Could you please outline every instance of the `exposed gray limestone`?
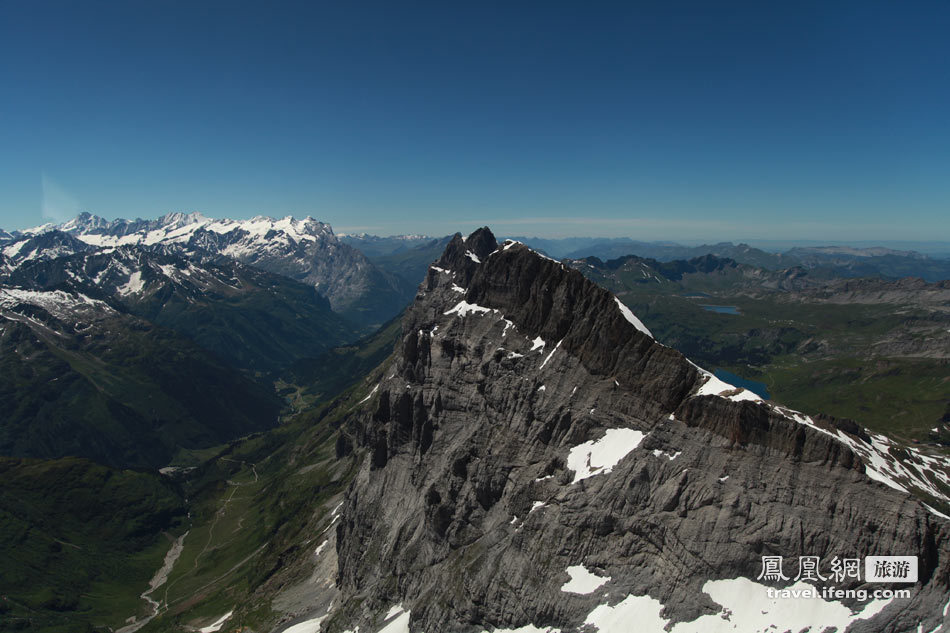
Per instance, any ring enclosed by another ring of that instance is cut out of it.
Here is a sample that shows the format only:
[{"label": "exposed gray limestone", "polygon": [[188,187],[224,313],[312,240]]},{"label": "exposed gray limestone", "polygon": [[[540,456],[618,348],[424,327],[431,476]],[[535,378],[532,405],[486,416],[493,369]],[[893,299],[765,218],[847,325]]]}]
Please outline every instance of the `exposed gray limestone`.
[{"label": "exposed gray limestone", "polygon": [[[401,603],[411,613],[410,630],[468,632],[533,625],[579,632],[595,607],[646,594],[665,605],[662,616],[677,623],[720,613],[722,607],[702,591],[707,580],[757,578],[763,555],[820,557],[826,567],[834,556],[917,555],[921,574],[910,599],[893,600],[877,617],[851,625],[850,631],[932,631],[941,621],[950,593],[950,522],[925,508],[914,495],[892,488],[899,485],[922,494],[939,476],[903,480],[893,452],[852,423],[808,418],[735,390],[715,388],[708,396],[707,375],[670,348],[660,345],[624,317],[611,295],[580,275],[517,244],[498,245],[486,229],[463,240],[458,236],[430,271],[404,321],[402,348],[349,427],[353,442],[365,455],[364,465],[346,496],[337,533],[341,606],[320,630],[377,631],[388,608]],[[592,593],[566,593],[567,568],[579,565],[611,580]],[[567,465],[579,455],[586,478]],[[599,439],[624,436],[629,446]],[[630,429],[625,435],[607,433],[612,429]]]}]

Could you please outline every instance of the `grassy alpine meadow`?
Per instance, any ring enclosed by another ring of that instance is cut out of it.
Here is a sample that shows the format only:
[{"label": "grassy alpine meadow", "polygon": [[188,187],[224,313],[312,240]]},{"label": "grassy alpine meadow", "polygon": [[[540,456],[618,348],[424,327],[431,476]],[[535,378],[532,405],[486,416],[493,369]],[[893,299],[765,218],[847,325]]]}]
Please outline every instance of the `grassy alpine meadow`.
[{"label": "grassy alpine meadow", "polygon": [[859,421],[871,430],[888,435],[903,442],[920,442],[926,440],[945,412],[950,394],[950,363],[944,360],[876,358],[864,359],[839,359],[823,361],[803,362],[796,357],[779,357],[759,372],[750,372],[750,377],[767,385],[774,399],[789,403],[807,413],[822,412]]}]

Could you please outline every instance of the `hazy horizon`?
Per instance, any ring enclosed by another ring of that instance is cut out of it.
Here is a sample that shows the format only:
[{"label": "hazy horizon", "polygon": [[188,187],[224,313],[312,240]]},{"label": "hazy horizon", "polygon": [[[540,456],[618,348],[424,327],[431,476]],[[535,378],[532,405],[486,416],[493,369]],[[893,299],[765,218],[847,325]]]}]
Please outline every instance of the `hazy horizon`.
[{"label": "hazy horizon", "polygon": [[313,215],[346,232],[441,234],[488,224],[501,233],[629,235],[638,239],[721,240],[785,239],[926,241],[950,235],[950,126],[950,83],[942,80],[941,60],[950,57],[950,5],[733,3],[720,6],[694,0],[676,4],[402,6],[381,2],[329,4],[290,1],[279,6],[220,3],[79,3],[52,1],[0,3],[0,50],[5,91],[0,136],[0,224],[14,229],[66,218],[85,208],[105,217],[160,215],[168,210],[197,209],[210,216]]},{"label": "hazy horizon", "polygon": [[[898,250],[911,250],[926,254],[950,255],[950,241],[932,240],[882,240],[790,238],[775,239],[743,238],[704,239],[673,236],[661,237],[647,237],[634,235],[562,234],[545,234],[544,230],[502,231],[496,228],[505,223],[477,223],[466,229],[459,228],[443,232],[419,231],[405,231],[389,233],[376,233],[366,230],[350,230],[355,227],[339,227],[320,217],[310,216],[317,220],[329,224],[336,235],[357,235],[364,234],[384,238],[407,236],[420,236],[440,238],[459,232],[466,235],[482,226],[489,226],[499,237],[523,237],[527,239],[552,240],[606,240],[627,239],[639,242],[676,244],[686,246],[710,245],[721,242],[743,243],[771,252],[780,252],[796,246],[846,246],[858,248],[883,247]],[[45,224],[61,224],[76,217],[78,213],[62,221],[50,221],[16,228],[0,225],[0,229],[10,232],[36,228]],[[150,217],[133,216],[127,217],[112,217],[98,216],[110,221],[121,220],[156,220],[165,213]],[[279,215],[256,214],[277,219],[289,215],[299,220],[308,215],[290,214]],[[197,212],[209,218],[218,219],[248,220],[252,216],[242,218],[223,216],[214,216]],[[522,228],[533,226],[519,223]],[[191,211],[182,211],[181,213],[196,213]],[[87,212],[94,216],[99,214]]]}]

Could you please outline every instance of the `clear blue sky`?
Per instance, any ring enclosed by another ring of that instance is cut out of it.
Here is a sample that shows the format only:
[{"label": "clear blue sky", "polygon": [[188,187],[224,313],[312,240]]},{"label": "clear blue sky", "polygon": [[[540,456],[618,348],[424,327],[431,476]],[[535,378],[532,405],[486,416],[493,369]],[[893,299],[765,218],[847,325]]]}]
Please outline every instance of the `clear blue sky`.
[{"label": "clear blue sky", "polygon": [[630,236],[641,239],[950,239],[950,2],[485,2],[457,3],[84,1],[0,0],[0,228],[21,228],[86,210],[112,219],[196,210],[212,216],[313,215],[344,231],[444,234],[488,223],[501,234]]}]

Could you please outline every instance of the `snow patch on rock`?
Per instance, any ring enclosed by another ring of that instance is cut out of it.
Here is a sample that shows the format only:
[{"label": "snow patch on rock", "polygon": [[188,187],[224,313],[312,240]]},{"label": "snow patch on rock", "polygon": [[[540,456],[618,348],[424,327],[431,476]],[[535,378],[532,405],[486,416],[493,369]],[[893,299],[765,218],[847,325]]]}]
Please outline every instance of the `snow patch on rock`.
[{"label": "snow patch on rock", "polygon": [[495,311],[490,308],[485,307],[475,304],[471,304],[463,300],[461,301],[454,307],[448,311],[444,312],[444,315],[457,314],[462,317],[472,313],[485,313]]},{"label": "snow patch on rock", "polygon": [[611,578],[606,576],[599,576],[591,572],[584,565],[577,565],[566,568],[566,572],[570,575],[570,580],[561,587],[562,592],[582,594],[590,594],[611,580]]},{"label": "snow patch on rock", "polygon": [[567,459],[567,467],[575,472],[572,484],[595,475],[610,473],[614,466],[641,443],[645,436],[643,432],[631,429],[618,428],[608,429],[601,439],[586,442],[571,449]]}]

